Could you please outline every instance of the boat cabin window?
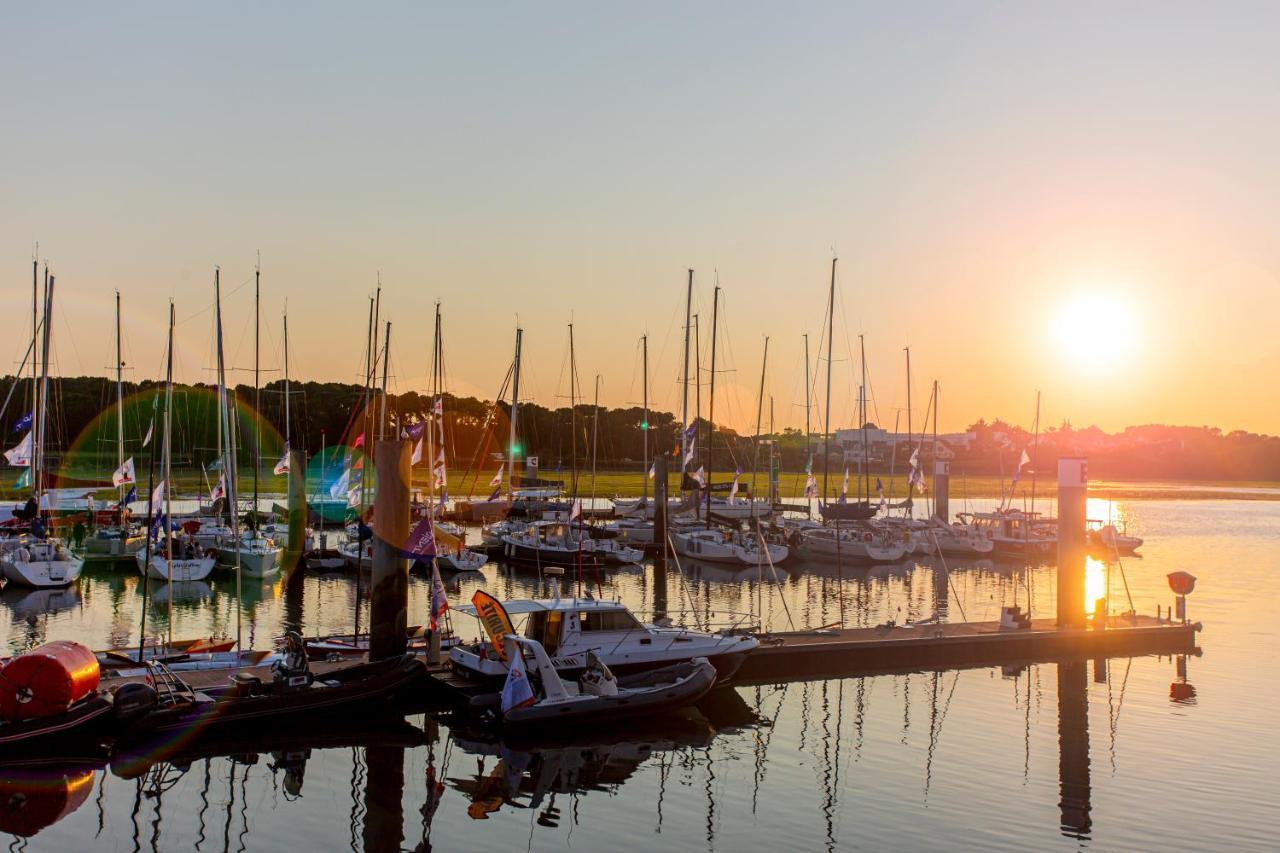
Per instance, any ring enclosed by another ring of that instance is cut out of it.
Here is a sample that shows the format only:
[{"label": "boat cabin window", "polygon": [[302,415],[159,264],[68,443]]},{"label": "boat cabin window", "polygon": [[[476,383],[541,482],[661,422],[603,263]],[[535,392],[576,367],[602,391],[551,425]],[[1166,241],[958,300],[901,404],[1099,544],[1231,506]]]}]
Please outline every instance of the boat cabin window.
[{"label": "boat cabin window", "polygon": [[641,626],[638,620],[630,613],[624,610],[609,610],[605,611],[580,611],[578,615],[581,632],[596,631],[629,631],[639,629]]},{"label": "boat cabin window", "polygon": [[525,636],[530,639],[536,640],[542,645],[549,655],[554,655],[558,649],[562,632],[564,612],[556,610],[549,611],[539,611],[531,613],[525,627]]}]

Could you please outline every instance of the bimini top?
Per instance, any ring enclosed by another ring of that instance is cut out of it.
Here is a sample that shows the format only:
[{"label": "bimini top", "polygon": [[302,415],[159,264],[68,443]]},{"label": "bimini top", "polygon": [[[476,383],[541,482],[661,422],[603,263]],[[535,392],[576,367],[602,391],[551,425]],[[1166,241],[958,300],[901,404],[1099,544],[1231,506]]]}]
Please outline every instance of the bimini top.
[{"label": "bimini top", "polygon": [[[512,599],[501,603],[507,613],[512,616],[536,612],[555,611],[605,611],[628,610],[621,602],[591,599],[567,598],[557,599]],[[464,604],[450,609],[473,617],[477,616],[475,606],[468,604]]]}]

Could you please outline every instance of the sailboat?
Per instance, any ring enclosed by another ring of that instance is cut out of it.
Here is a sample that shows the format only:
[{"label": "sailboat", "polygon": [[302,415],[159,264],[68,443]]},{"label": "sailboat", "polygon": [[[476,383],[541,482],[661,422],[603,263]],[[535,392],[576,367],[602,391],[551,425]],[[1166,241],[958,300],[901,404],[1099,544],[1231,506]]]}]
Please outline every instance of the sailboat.
[{"label": "sailboat", "polygon": [[[242,533],[236,529],[235,517],[238,512],[236,498],[237,452],[234,428],[237,419],[231,419],[226,396],[225,371],[221,368],[223,343],[220,295],[219,288],[216,307],[217,341],[220,368],[218,379],[222,405],[229,424],[224,437],[226,444],[228,499],[233,515],[233,537],[218,546],[218,563],[233,568],[244,577],[263,578],[279,573],[284,550],[262,532],[260,524],[258,507],[259,497],[258,491],[260,458],[260,399],[255,399],[254,418],[255,439],[253,456],[254,480],[252,510],[248,527]],[[260,397],[259,348],[260,302],[260,270],[255,269],[254,378],[255,397]]]},{"label": "sailboat", "polygon": [[44,293],[44,314],[40,379],[35,410],[37,416],[32,434],[27,437],[33,441],[33,452],[30,460],[33,475],[31,480],[33,513],[31,532],[5,541],[0,557],[0,571],[10,583],[39,588],[66,587],[76,582],[84,564],[66,548],[61,540],[46,534],[41,513],[51,508],[46,486],[47,472],[44,462],[46,448],[51,322],[55,277],[50,275],[46,267]]},{"label": "sailboat", "polygon": [[[432,366],[432,409],[425,423],[424,435],[418,440],[426,445],[426,457],[433,467],[428,482],[428,515],[433,518],[433,530],[436,546],[435,563],[441,571],[466,572],[480,571],[488,561],[487,554],[465,548],[465,534],[462,529],[447,523],[437,523],[434,519],[444,513],[447,488],[442,484],[438,505],[435,493],[437,477],[443,478],[444,470],[436,471],[437,452],[444,459],[446,440],[444,425],[443,344],[441,306],[436,302]],[[437,422],[439,431],[438,445],[436,439]]]},{"label": "sailboat", "polygon": [[[165,411],[162,432],[163,452],[161,489],[164,495],[163,551],[158,553],[149,547],[137,553],[138,569],[153,580],[182,582],[203,581],[213,571],[215,561],[212,553],[199,546],[189,534],[175,547],[172,525],[169,521],[172,517],[171,497],[172,469],[172,434],[173,364],[174,306],[171,300],[170,305],[166,368]],[[151,536],[160,532],[152,531]],[[156,496],[153,490],[152,499]]]},{"label": "sailboat", "polygon": [[[145,537],[136,525],[125,521],[127,484],[122,484],[118,489],[116,509],[116,523],[96,528],[84,540],[83,557],[87,560],[113,560],[130,557],[143,548]],[[124,446],[124,417],[122,371],[123,367],[122,349],[120,293],[116,290],[115,309],[115,338],[116,348],[117,470],[123,470],[125,465]]]}]

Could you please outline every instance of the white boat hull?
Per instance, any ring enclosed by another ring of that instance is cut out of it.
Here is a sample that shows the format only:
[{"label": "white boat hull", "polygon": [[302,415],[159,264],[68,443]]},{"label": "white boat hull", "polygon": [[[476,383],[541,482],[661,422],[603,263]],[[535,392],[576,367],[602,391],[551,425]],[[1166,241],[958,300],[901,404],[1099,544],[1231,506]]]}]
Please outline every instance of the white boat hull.
[{"label": "white boat hull", "polygon": [[238,564],[243,577],[269,577],[278,573],[281,566],[283,550],[276,547],[263,549],[247,548],[238,551],[233,547],[223,547],[218,549],[217,563],[233,570]]},{"label": "white boat hull", "polygon": [[10,554],[0,564],[0,571],[10,583],[36,588],[53,588],[66,587],[75,583],[79,576],[83,567],[82,560],[71,556],[44,560],[32,559],[23,559],[17,554]]},{"label": "white boat hull", "polygon": [[151,579],[167,582],[201,581],[207,578],[213,570],[216,561],[211,557],[168,560],[163,555],[153,554],[143,570],[144,555],[138,555],[137,560],[141,569]]}]

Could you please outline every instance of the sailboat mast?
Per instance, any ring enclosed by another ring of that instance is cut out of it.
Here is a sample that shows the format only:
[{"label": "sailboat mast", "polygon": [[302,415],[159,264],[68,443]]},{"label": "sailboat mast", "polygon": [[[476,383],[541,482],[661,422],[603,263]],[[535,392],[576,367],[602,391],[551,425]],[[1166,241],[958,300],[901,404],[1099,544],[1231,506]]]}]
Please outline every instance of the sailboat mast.
[{"label": "sailboat mast", "polygon": [[381,388],[381,396],[380,411],[378,423],[378,436],[379,442],[385,438],[385,431],[387,424],[389,357],[389,344],[391,332],[391,321],[386,321],[383,345],[383,376]]},{"label": "sailboat mast", "polygon": [[647,504],[648,494],[649,445],[648,437],[650,429],[649,421],[648,394],[648,339],[647,332],[642,338],[642,398],[643,404],[642,439],[642,505]]},{"label": "sailboat mast", "polygon": [[769,339],[767,335],[764,341],[764,348],[758,398],[757,419],[755,434],[755,444],[751,486],[752,514],[754,515],[755,511],[754,504],[757,493],[756,486],[760,452],[760,443],[762,424],[765,378],[766,374]]},{"label": "sailboat mast", "polygon": [[824,411],[824,462],[822,500],[827,501],[829,493],[828,488],[830,454],[829,452],[832,367],[832,350],[834,319],[834,303],[836,268],[837,258],[833,257],[829,293],[827,344],[827,364],[826,389]]},{"label": "sailboat mast", "polygon": [[[688,452],[688,431],[689,423],[688,414],[690,346],[692,285],[694,271],[691,267],[688,271],[688,278],[686,298],[686,313],[684,331],[683,373],[682,380],[682,429],[680,439],[682,466],[683,471]],[[684,479],[682,475],[681,480],[681,494],[684,494]]]},{"label": "sailboat mast", "polygon": [[716,285],[713,292],[713,310],[711,340],[711,350],[709,400],[706,455],[707,460],[706,481],[706,514],[705,521],[709,523],[711,499],[712,469],[713,464],[712,449],[715,428],[714,423],[714,413],[717,343],[718,303],[720,287]]},{"label": "sailboat mast", "polygon": [[[435,307],[435,314],[433,326],[431,400],[425,424],[425,435],[428,461],[430,472],[428,479],[428,513],[434,512],[435,460],[434,440],[435,410],[435,402],[439,397],[439,387],[438,376],[439,372],[441,323],[440,314],[440,304],[437,300]],[[441,438],[443,444],[443,421],[441,427]]]},{"label": "sailboat mast", "polygon": [[517,327],[516,331],[512,389],[512,399],[510,415],[510,433],[509,437],[507,482],[509,499],[514,501],[515,468],[517,455],[519,450],[518,443],[517,421],[519,394],[519,384],[521,368],[522,329]]},{"label": "sailboat mast", "polygon": [[38,255],[38,243],[33,260],[31,339],[32,343],[31,375],[29,407],[27,411],[34,414],[38,403],[38,364],[39,360],[38,321],[39,310],[38,305],[39,286]]},{"label": "sailboat mast", "polygon": [[260,425],[261,421],[260,344],[260,266],[255,266],[255,281],[254,304],[255,309],[254,326],[254,435],[253,458],[253,504],[250,529],[256,533],[258,529],[259,487],[259,477],[261,437]]},{"label": "sailboat mast", "polygon": [[568,326],[569,336],[570,371],[571,431],[571,493],[573,499],[577,499],[577,487],[578,481],[576,447],[576,425],[577,421],[576,400],[577,381],[576,362],[573,327],[571,322]]},{"label": "sailboat mast", "polygon": [[361,415],[362,431],[360,435],[363,457],[361,464],[360,488],[356,522],[357,534],[357,565],[355,591],[355,603],[353,644],[358,642],[360,625],[364,547],[363,540],[361,536],[364,518],[367,477],[370,456],[368,452],[371,442],[368,433],[371,386],[373,381],[374,361],[374,354],[376,347],[376,318],[380,296],[380,282],[377,293],[370,301],[370,309],[366,342],[366,368],[364,380],[363,405]]},{"label": "sailboat mast", "polygon": [[864,481],[867,477],[869,462],[869,447],[866,427],[867,421],[867,386],[865,346],[865,336],[860,333],[861,386],[860,427],[863,449],[863,457],[859,480],[858,490],[859,501],[863,498]]},{"label": "sailboat mast", "polygon": [[[933,382],[932,396],[933,394],[933,429],[931,453],[931,457],[935,464],[936,471],[937,449],[937,424],[939,400],[939,391],[938,382],[935,378]],[[936,515],[935,493],[931,490],[930,497],[930,517]]]},{"label": "sailboat mast", "polygon": [[[120,293],[117,289],[115,293],[116,345],[116,375],[117,397],[117,470],[122,469],[124,462],[124,419],[122,373],[121,321],[120,302]],[[125,491],[125,487],[123,483],[118,490],[118,505],[117,522],[122,520]]]},{"label": "sailboat mast", "polygon": [[287,305],[283,320],[284,377],[284,421],[285,443],[286,452],[290,452],[291,435],[290,412],[290,382],[289,359],[289,343],[287,313]]},{"label": "sailboat mast", "polygon": [[595,378],[593,424],[592,430],[591,479],[591,495],[593,508],[596,494],[596,475],[599,419],[599,395],[600,377],[598,373]]},{"label": "sailboat mast", "polygon": [[[172,474],[171,465],[171,430],[173,387],[173,338],[175,322],[175,313],[174,304],[171,299],[170,304],[166,360],[166,378],[165,407],[163,431],[164,451],[163,460],[164,464],[163,477],[165,488],[165,508],[164,512],[166,543],[167,576],[172,579],[174,555],[173,551],[171,493]],[[168,599],[168,644],[171,649],[173,645],[173,594]]]},{"label": "sailboat mast", "polygon": [[[910,346],[904,348],[906,360],[906,380],[908,432],[908,450],[911,446],[913,425],[912,416],[911,364],[910,359]],[[908,517],[913,517],[914,513],[911,501],[906,500]],[[897,441],[895,435],[894,450],[894,461],[896,465],[897,447]],[[908,483],[908,499],[910,495],[911,485]]]},{"label": "sailboat mast", "polygon": [[49,274],[46,264],[43,321],[43,330],[39,403],[39,416],[37,432],[37,449],[33,461],[38,465],[33,483],[34,494],[43,495],[45,479],[47,475],[45,462],[48,398],[48,382],[51,329],[52,325],[51,318],[55,277]]},{"label": "sailboat mast", "polygon": [[239,531],[237,473],[235,443],[231,427],[231,419],[226,382],[220,290],[220,269],[215,267],[215,321],[217,370],[221,431],[225,446],[219,448],[223,455],[223,472],[226,482],[226,499],[230,508],[233,547],[236,558],[235,574],[236,578],[236,648],[241,651],[242,629],[242,595],[241,548]]},{"label": "sailboat mast", "polygon": [[[1032,454],[1031,503],[1030,512],[1035,513],[1036,491],[1036,483],[1038,459],[1038,441],[1040,425],[1041,392],[1037,390],[1037,396],[1034,433]],[[936,419],[935,421],[935,443],[936,441]]]}]

